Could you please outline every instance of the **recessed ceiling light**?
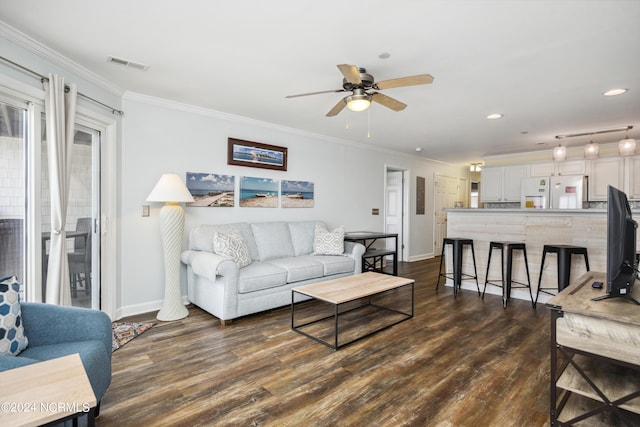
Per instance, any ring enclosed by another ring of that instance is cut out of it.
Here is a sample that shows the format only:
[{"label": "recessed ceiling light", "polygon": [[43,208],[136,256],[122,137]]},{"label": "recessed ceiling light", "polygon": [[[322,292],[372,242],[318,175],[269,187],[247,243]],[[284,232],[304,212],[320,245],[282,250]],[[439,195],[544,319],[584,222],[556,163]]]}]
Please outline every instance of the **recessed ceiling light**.
[{"label": "recessed ceiling light", "polygon": [[423,149],[420,147],[418,147],[414,150],[417,152],[421,152]]},{"label": "recessed ceiling light", "polygon": [[613,89],[605,92],[602,94],[605,96],[614,96],[622,94],[627,92],[628,90],[629,89],[618,88],[617,89]]},{"label": "recessed ceiling light", "polygon": [[503,117],[503,115],[502,114],[494,113],[495,114],[491,114],[486,117],[488,119],[498,119]]},{"label": "recessed ceiling light", "polygon": [[390,53],[386,52],[381,52],[383,53],[379,54],[379,58],[382,59],[387,59],[391,56]]}]

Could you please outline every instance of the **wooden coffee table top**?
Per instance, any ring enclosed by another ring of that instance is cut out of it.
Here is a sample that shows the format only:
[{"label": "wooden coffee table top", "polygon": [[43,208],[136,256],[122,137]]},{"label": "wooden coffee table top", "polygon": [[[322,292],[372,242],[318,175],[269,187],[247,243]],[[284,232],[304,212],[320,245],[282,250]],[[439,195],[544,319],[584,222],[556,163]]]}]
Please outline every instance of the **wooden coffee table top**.
[{"label": "wooden coffee table top", "polygon": [[75,413],[85,411],[96,406],[97,402],[78,353],[71,355],[0,372],[0,402],[3,406],[0,412],[0,425],[9,426],[37,426],[66,417]]},{"label": "wooden coffee table top", "polygon": [[293,291],[324,301],[335,304],[339,304],[347,302],[404,286],[413,283],[413,279],[372,272],[368,272],[360,274],[311,284],[299,286],[292,288]]}]

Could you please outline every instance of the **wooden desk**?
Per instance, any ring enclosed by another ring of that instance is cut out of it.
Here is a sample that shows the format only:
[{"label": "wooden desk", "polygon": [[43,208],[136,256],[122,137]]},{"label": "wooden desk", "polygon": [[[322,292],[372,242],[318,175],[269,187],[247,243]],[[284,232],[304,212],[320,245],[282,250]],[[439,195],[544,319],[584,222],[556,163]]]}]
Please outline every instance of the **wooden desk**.
[{"label": "wooden desk", "polygon": [[[605,294],[606,282],[605,274],[591,271],[574,281],[546,304],[551,311],[551,344],[550,409],[551,425],[571,425],[585,419],[586,425],[640,425],[640,307],[625,299],[619,298],[596,301],[591,299]],[[632,296],[640,299],[640,280],[633,287]],[[605,283],[604,289],[594,289],[591,285],[595,280]]]},{"label": "wooden desk", "polygon": [[38,426],[56,421],[77,417],[88,413],[88,426],[95,426],[95,410],[97,402],[78,353],[67,356],[1,372],[0,374],[0,425],[7,426]]},{"label": "wooden desk", "polygon": [[[386,255],[392,257],[393,272],[392,275],[397,276],[397,270],[398,233],[386,233],[363,231],[357,231],[355,232],[346,232],[344,240],[358,243],[362,243],[365,247],[365,252],[362,257],[362,272],[371,271],[382,273],[386,273],[383,269],[383,259]],[[373,248],[372,246],[378,239],[388,239],[393,238],[395,243],[393,249],[383,249]]]}]

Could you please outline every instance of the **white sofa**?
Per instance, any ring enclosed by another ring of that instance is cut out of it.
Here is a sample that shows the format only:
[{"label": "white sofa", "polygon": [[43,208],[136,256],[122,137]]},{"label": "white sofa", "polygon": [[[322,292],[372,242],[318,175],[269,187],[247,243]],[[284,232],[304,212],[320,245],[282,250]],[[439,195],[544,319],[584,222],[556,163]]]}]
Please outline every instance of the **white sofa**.
[{"label": "white sofa", "polygon": [[[240,223],[218,225],[199,225],[190,230],[188,249],[181,254],[182,262],[187,265],[187,281],[189,301],[220,319],[223,324],[231,319],[291,304],[291,287],[356,274],[362,271],[362,256],[365,250],[361,243],[344,242],[344,255],[313,255],[315,224],[327,225],[320,221]],[[237,261],[214,253],[214,237],[216,232],[226,234],[239,233],[247,247],[251,260],[250,265],[240,268]]]}]

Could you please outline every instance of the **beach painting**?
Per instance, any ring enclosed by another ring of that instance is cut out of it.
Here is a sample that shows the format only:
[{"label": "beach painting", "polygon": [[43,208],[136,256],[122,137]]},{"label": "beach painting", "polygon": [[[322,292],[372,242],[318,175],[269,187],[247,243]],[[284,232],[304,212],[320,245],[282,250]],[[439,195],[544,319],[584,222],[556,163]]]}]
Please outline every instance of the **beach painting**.
[{"label": "beach painting", "polygon": [[239,207],[278,207],[278,181],[273,179],[241,176],[240,179],[240,190]]},{"label": "beach painting", "polygon": [[281,180],[281,208],[312,208],[314,205],[314,183],[306,181],[299,181]]},{"label": "beach painting", "polygon": [[222,175],[210,173],[202,173],[186,172],[186,183],[187,187],[195,201],[185,204],[191,207],[234,207],[235,181],[235,177],[230,175]]},{"label": "beach painting", "polygon": [[233,165],[273,169],[287,171],[287,148],[232,138],[228,138],[228,164]]}]

